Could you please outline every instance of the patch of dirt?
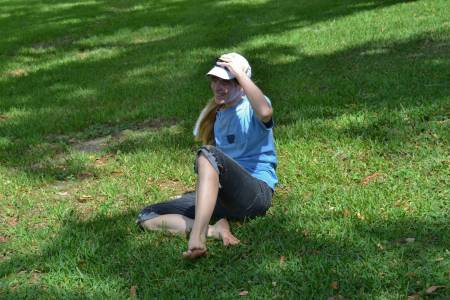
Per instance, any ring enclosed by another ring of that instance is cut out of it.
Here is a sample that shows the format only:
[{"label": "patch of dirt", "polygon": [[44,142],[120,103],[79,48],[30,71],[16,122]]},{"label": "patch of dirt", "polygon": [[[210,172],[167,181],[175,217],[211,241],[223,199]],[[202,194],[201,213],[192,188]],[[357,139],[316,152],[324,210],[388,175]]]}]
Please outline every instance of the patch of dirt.
[{"label": "patch of dirt", "polygon": [[367,176],[361,180],[361,184],[363,185],[367,185],[372,182],[380,178],[382,178],[383,174],[379,173],[380,172],[376,172],[372,174],[368,176]]},{"label": "patch of dirt", "polygon": [[90,140],[77,144],[74,145],[73,148],[79,151],[83,152],[92,153],[99,152],[106,148],[111,139],[110,135],[106,137],[101,137]]},{"label": "patch of dirt", "polygon": [[30,277],[29,282],[31,284],[35,284],[39,282],[40,282],[42,275],[43,274],[39,271],[37,270],[33,270],[29,273]]},{"label": "patch of dirt", "polygon": [[95,177],[95,175],[93,173],[89,172],[85,171],[87,172],[82,172],[76,175],[76,178],[81,180],[86,179],[93,177]]},{"label": "patch of dirt", "polygon": [[136,123],[136,128],[141,129],[151,128],[154,129],[159,129],[163,127],[166,127],[176,125],[179,121],[175,118],[149,118],[137,124]]},{"label": "patch of dirt", "polygon": [[[159,129],[163,127],[173,126],[178,123],[177,118],[150,118],[129,127],[132,129],[125,129],[113,134],[84,141],[79,141],[73,137],[62,135],[49,135],[47,138],[50,143],[69,143],[74,150],[90,154],[94,154],[102,152],[108,147],[127,138],[134,133]],[[64,181],[58,181],[48,186],[48,188],[55,190],[55,199],[74,198],[81,184],[68,180]],[[149,183],[157,185],[161,190],[169,190],[180,193],[189,189],[183,183],[177,180],[155,180],[149,179]],[[97,168],[105,165],[116,156],[112,153],[107,153],[96,158],[92,167]],[[53,157],[52,162],[64,166],[66,155],[65,153],[59,153]],[[85,179],[97,176],[89,171],[85,171],[77,175],[77,179]],[[40,162],[32,166],[32,169],[40,170],[47,166]],[[112,176],[122,176],[123,172],[116,170],[111,173]],[[2,120],[0,114],[0,121]]]},{"label": "patch of dirt", "polygon": [[13,227],[14,227],[18,224],[18,220],[17,217],[13,216],[7,216],[5,222],[8,226]]},{"label": "patch of dirt", "polygon": [[176,179],[172,179],[164,180],[160,179],[148,178],[146,181],[147,184],[152,185],[156,185],[161,190],[167,190],[172,191],[177,194],[183,194],[193,189],[187,186],[182,182]]},{"label": "patch of dirt", "polygon": [[29,221],[27,225],[28,229],[39,230],[45,228],[46,228],[49,226],[49,222],[50,220],[46,217],[42,217],[42,216],[37,220]]},{"label": "patch of dirt", "polygon": [[[17,275],[26,277],[27,280],[29,284],[34,284],[38,283],[41,279],[42,275],[41,271],[37,270],[32,270],[30,271],[25,270],[18,272]],[[16,286],[11,287],[14,289],[18,287]]]},{"label": "patch of dirt", "polygon": [[175,125],[179,121],[175,118],[149,118],[130,127],[130,129],[125,129],[107,136],[99,137],[89,140],[81,142],[76,142],[75,140],[66,138],[59,136],[58,139],[64,139],[68,140],[73,144],[72,146],[74,149],[82,152],[91,153],[101,152],[110,145],[120,141],[131,135],[136,132],[143,132],[149,130],[154,130]]},{"label": "patch of dirt", "polygon": [[114,155],[112,154],[106,154],[96,159],[94,164],[96,167],[100,167],[105,165],[106,163],[107,165],[108,160],[114,158]]},{"label": "patch of dirt", "polygon": [[76,182],[67,180],[65,181],[57,181],[54,183],[48,186],[50,188],[55,190],[55,199],[59,200],[73,197],[76,193],[80,186]]}]

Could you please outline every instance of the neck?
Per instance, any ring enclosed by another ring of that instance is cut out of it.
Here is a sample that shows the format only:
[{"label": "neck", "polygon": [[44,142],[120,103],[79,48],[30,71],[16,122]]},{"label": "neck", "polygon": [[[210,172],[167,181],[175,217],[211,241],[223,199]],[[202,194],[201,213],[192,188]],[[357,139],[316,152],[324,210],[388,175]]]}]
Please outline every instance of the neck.
[{"label": "neck", "polygon": [[241,91],[234,96],[236,97],[234,97],[228,101],[225,102],[223,106],[226,108],[232,107],[238,103],[242,98],[244,95],[242,91]]}]

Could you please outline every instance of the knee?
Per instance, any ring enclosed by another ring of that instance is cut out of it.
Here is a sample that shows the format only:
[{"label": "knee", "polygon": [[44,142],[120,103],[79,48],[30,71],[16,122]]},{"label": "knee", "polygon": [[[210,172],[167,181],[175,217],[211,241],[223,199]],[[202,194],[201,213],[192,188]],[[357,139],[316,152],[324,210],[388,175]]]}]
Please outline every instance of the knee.
[{"label": "knee", "polygon": [[147,230],[156,230],[160,227],[158,227],[158,223],[153,219],[149,219],[144,221],[143,221],[138,224],[144,229]]},{"label": "knee", "polygon": [[217,174],[219,174],[219,172],[218,163],[216,158],[217,154],[217,148],[211,145],[207,145],[202,147],[198,150],[196,159],[194,167],[196,174],[201,169],[212,167]]},{"label": "knee", "polygon": [[144,227],[144,223],[147,223],[153,219],[159,216],[160,214],[157,213],[155,209],[154,205],[150,205],[143,209],[139,214],[136,219],[136,224],[140,225],[140,226]]},{"label": "knee", "polygon": [[208,159],[204,153],[202,151],[197,157],[197,164],[199,168],[202,168],[206,163],[206,165],[210,165],[210,163]]}]

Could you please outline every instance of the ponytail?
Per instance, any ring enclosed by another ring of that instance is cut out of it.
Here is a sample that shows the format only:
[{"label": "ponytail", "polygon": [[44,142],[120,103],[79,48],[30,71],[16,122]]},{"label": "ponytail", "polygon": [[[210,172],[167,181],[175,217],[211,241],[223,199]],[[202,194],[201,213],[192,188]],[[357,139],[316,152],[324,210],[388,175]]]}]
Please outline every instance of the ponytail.
[{"label": "ponytail", "polygon": [[194,132],[195,140],[201,142],[205,145],[214,144],[214,124],[216,117],[217,110],[219,106],[212,98],[206,105],[201,112],[197,120],[195,125]]}]

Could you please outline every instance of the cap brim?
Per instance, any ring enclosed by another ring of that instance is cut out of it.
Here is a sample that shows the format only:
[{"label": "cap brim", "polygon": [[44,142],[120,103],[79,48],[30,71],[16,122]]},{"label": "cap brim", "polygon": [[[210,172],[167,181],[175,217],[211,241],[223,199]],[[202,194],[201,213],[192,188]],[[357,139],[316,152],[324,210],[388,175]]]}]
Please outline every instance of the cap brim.
[{"label": "cap brim", "polygon": [[214,66],[207,74],[208,75],[215,76],[226,80],[230,80],[236,78],[226,70],[223,68],[218,66]]}]

